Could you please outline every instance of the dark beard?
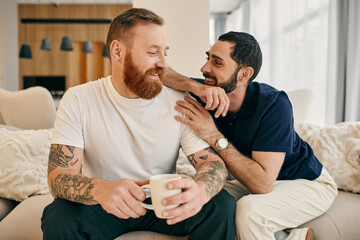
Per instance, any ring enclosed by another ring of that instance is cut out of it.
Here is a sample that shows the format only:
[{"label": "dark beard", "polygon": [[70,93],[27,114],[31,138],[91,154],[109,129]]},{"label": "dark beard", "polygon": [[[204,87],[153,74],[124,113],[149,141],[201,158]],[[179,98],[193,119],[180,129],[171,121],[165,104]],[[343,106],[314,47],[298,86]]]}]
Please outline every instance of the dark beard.
[{"label": "dark beard", "polygon": [[[239,71],[235,71],[231,77],[225,82],[218,84],[217,86],[222,88],[224,89],[226,93],[232,92],[237,86],[237,72]],[[217,78],[206,73],[205,73],[202,75],[206,78],[209,78],[215,80],[216,83],[218,83]]]},{"label": "dark beard", "polygon": [[[124,81],[125,85],[129,88],[129,90],[135,94],[139,97],[145,99],[151,99],[157,96],[161,92],[162,88],[162,84],[164,72],[164,69],[159,67],[150,69],[145,72],[145,74],[141,74],[140,70],[136,66],[133,62],[131,54],[128,52],[125,58],[124,75]],[[153,80],[147,78],[152,74],[159,74],[159,80]]]},{"label": "dark beard", "polygon": [[219,84],[219,88],[220,87],[224,89],[226,93],[229,93],[233,91],[237,86],[237,75],[238,71],[235,71],[234,73],[226,82]]}]

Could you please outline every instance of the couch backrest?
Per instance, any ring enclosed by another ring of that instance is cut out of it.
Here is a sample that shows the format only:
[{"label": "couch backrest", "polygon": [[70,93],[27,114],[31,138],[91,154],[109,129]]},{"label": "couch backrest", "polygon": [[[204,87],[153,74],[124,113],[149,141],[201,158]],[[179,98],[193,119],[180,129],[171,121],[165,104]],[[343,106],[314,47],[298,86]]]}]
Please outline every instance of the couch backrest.
[{"label": "couch backrest", "polygon": [[56,113],[54,101],[49,91],[42,87],[36,86],[38,87],[32,87],[27,89],[14,92],[11,92],[4,89],[0,89],[0,124],[8,125],[23,129],[38,129],[51,128],[54,126],[54,122]]},{"label": "couch backrest", "polygon": [[311,89],[298,89],[300,90],[288,91],[286,92],[291,102],[293,107],[294,121],[297,123],[302,123],[306,122],[310,106],[312,101],[313,95],[313,93]]}]

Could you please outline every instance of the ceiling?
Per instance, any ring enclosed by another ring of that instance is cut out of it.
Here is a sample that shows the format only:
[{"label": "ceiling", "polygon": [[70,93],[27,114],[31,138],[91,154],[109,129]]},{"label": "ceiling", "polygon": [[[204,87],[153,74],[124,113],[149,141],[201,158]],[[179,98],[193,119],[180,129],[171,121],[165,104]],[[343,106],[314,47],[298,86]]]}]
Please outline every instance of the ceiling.
[{"label": "ceiling", "polygon": [[[57,4],[55,5],[62,4],[130,4],[134,1],[130,0],[13,0],[18,3],[31,4]],[[215,14],[224,14],[228,13],[232,11],[238,7],[242,0],[210,0],[210,13]]]}]

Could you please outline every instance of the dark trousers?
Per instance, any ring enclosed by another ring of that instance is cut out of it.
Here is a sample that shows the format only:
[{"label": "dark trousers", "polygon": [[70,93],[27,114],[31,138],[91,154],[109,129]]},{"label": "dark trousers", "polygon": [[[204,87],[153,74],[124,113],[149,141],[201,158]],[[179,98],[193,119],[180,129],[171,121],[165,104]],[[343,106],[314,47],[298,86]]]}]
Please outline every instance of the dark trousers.
[{"label": "dark trousers", "polygon": [[56,199],[49,205],[44,210],[42,218],[42,228],[44,239],[49,239],[54,240],[61,239],[65,240],[74,239],[113,239],[125,233],[133,231],[151,231],[176,236],[184,236],[189,235],[189,240],[199,239],[200,240],[226,240],[235,239],[236,230],[235,227],[235,218],[236,204],[234,199],[227,191],[223,190],[204,206],[198,214],[192,217],[174,225],[168,225],[164,219],[160,219],[156,217],[153,211],[148,210],[146,214],[136,219],[131,218],[127,219],[120,219],[104,211],[100,205],[84,205],[60,199]]}]

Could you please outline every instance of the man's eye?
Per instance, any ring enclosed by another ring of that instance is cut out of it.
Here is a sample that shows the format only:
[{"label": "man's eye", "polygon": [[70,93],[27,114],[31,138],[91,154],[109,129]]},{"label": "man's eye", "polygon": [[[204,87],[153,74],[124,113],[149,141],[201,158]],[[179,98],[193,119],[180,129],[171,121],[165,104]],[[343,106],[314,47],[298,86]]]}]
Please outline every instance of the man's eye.
[{"label": "man's eye", "polygon": [[219,61],[215,60],[214,63],[215,65],[220,66],[222,65],[221,61]]},{"label": "man's eye", "polygon": [[151,55],[156,55],[158,53],[154,52],[147,52]]}]

